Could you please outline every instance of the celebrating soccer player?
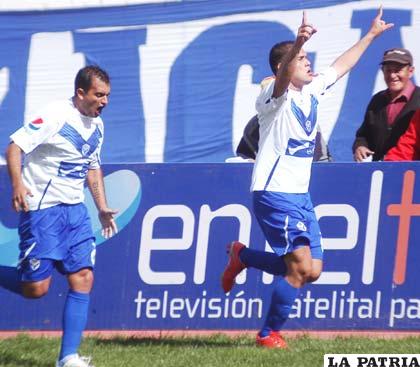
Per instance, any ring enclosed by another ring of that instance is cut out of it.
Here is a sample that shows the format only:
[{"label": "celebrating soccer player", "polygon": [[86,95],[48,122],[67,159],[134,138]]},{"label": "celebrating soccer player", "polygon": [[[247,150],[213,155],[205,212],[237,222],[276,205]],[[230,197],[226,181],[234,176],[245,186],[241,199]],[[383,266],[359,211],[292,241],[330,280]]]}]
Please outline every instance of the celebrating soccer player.
[{"label": "celebrating soccer player", "polygon": [[[56,367],[90,367],[90,360],[85,357],[80,357],[77,352],[87,320],[90,293],[93,283],[93,271],[95,260],[95,241],[88,212],[84,204],[84,184],[86,180],[95,202],[103,229],[103,235],[107,238],[116,233],[117,229],[114,219],[115,211],[108,208],[105,197],[103,178],[99,159],[103,138],[103,123],[100,115],[103,108],[107,105],[110,92],[110,82],[108,74],[98,66],[86,66],[79,71],[75,79],[74,96],[70,99],[51,103],[12,135],[6,156],[13,190],[12,206],[20,215],[19,232],[20,238],[19,279],[19,289],[26,298],[39,298],[46,294],[49,288],[53,267],[66,275],[70,289],[67,296],[63,316],[63,333],[60,353]],[[21,156],[24,152],[23,170],[21,166]]]},{"label": "celebrating soccer player", "polygon": [[253,267],[278,276],[275,282],[268,313],[261,329],[257,336],[257,345],[272,348],[286,348],[287,344],[279,333],[288,317],[298,292],[305,283],[314,281],[321,275],[323,251],[321,244],[321,234],[308,191],[317,127],[317,108],[320,97],[325,91],[352,68],[375,38],[393,26],[382,20],[382,8],[380,8],[367,34],[334,61],[331,66],[319,74],[314,74],[306,53],[302,47],[318,31],[307,20],[305,11],[295,41],[277,43],[272,47],[269,57],[271,68],[275,76],[262,90],[256,102],[260,132],[259,148],[254,167],[251,188],[253,192],[253,202],[254,212],[261,228],[274,253],[252,250],[237,241],[228,246],[229,260],[222,277],[222,286],[225,292],[229,292],[233,286],[237,275],[247,267]]}]

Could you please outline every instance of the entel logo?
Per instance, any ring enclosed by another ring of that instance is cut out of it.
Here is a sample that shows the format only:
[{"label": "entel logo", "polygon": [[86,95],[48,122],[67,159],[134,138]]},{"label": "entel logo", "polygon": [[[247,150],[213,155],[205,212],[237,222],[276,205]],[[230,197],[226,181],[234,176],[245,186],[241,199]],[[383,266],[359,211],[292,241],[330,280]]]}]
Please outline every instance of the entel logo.
[{"label": "entel logo", "polygon": [[[191,209],[185,205],[158,205],[149,209],[146,213],[143,220],[138,263],[138,274],[144,282],[151,285],[185,284],[186,278],[185,272],[158,272],[151,269],[150,262],[152,252],[166,250],[187,250],[193,245],[195,217]],[[195,284],[203,284],[205,280],[208,244],[210,235],[210,228],[212,220],[218,217],[235,217],[239,222],[239,234],[238,239],[245,244],[249,244],[251,229],[251,215],[247,207],[239,204],[230,204],[212,211],[208,205],[202,205],[200,209],[196,245],[193,280]],[[415,178],[415,171],[407,170],[404,175],[402,190],[401,203],[387,205],[387,212],[388,216],[400,216],[394,268],[393,284],[402,285],[405,280],[411,217],[420,216],[420,204],[413,204],[413,197]],[[377,170],[372,173],[367,218],[361,281],[364,285],[372,284],[374,277],[375,263],[383,179],[383,171]],[[352,250],[357,244],[359,225],[359,214],[353,206],[346,204],[320,204],[314,208],[318,219],[325,217],[344,217],[347,222],[347,230],[344,238],[323,238],[324,250]],[[166,217],[180,218],[183,222],[182,236],[178,238],[153,238],[155,220]],[[342,285],[350,283],[351,273],[342,271],[338,272],[324,271],[321,276],[315,284]],[[246,270],[237,277],[237,283],[242,284],[246,281]],[[263,283],[268,284],[272,282],[273,275],[263,274]],[[269,250],[268,243],[265,250]]]},{"label": "entel logo", "polygon": [[406,171],[404,177],[402,195],[400,204],[392,204],[387,206],[387,214],[390,216],[400,216],[397,243],[394,269],[393,278],[393,282],[398,285],[404,284],[406,273],[406,269],[408,250],[411,217],[416,216],[420,216],[420,204],[413,204],[413,198],[415,179],[415,171]]}]

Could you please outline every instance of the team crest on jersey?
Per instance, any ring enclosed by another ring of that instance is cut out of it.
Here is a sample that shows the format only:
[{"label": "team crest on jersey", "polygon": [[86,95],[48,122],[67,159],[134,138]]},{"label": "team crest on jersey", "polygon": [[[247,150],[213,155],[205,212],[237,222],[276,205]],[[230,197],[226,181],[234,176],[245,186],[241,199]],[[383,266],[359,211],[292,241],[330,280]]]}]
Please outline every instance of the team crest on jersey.
[{"label": "team crest on jersey", "polygon": [[304,223],[300,221],[299,221],[296,226],[297,226],[298,229],[302,231],[306,231],[307,229]]},{"label": "team crest on jersey", "polygon": [[90,150],[90,145],[88,144],[83,144],[82,148],[82,152],[83,156],[86,156]]},{"label": "team crest on jersey", "polygon": [[307,136],[311,135],[316,125],[317,117],[317,108],[318,102],[316,98],[312,94],[310,97],[311,104],[310,107],[310,111],[307,116],[302,110],[295,102],[292,97],[291,103],[291,107],[292,111],[298,122],[303,129]]},{"label": "team crest on jersey", "polygon": [[29,123],[29,128],[36,131],[37,130],[39,130],[44,121],[43,122],[42,118],[37,118]]},{"label": "team crest on jersey", "polygon": [[35,258],[31,258],[29,261],[29,264],[32,271],[37,271],[35,270],[39,269],[41,262],[40,260]]}]

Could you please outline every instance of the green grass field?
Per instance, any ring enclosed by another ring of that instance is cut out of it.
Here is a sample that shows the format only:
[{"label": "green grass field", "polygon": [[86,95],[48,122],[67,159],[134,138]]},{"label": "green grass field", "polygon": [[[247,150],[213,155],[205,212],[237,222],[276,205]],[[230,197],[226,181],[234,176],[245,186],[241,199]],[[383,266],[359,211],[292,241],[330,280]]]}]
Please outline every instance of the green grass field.
[{"label": "green grass field", "polygon": [[[399,339],[379,339],[350,337],[331,339],[322,339],[303,337],[289,339],[289,350],[267,350],[254,347],[254,337],[244,336],[234,338],[222,335],[215,335],[207,337],[179,337],[151,338],[121,338],[103,339],[95,337],[85,338],[81,348],[81,354],[92,355],[95,367],[178,367],[216,367],[220,366],[245,367],[272,367],[276,366],[299,367],[316,367],[323,366],[323,354],[337,353],[344,354],[351,353],[414,354],[420,352],[420,337],[411,337]],[[21,335],[17,337],[0,340],[0,367],[53,367],[59,346],[59,339],[41,337],[37,338]]]}]

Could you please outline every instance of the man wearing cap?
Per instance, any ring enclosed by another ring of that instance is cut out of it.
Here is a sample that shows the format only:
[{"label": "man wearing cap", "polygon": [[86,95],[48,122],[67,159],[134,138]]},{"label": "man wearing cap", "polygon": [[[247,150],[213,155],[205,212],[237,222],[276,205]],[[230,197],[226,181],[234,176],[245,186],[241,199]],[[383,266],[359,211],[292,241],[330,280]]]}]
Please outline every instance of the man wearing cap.
[{"label": "man wearing cap", "polygon": [[379,92],[373,96],[368,105],[365,115],[363,123],[357,131],[355,140],[353,146],[354,160],[358,162],[369,160],[377,161],[383,160],[389,150],[397,145],[399,138],[404,134],[415,111],[420,108],[420,87],[414,85],[411,79],[414,73],[413,59],[411,54],[407,49],[399,48],[394,48],[389,50],[385,51],[381,64],[387,89]]}]

